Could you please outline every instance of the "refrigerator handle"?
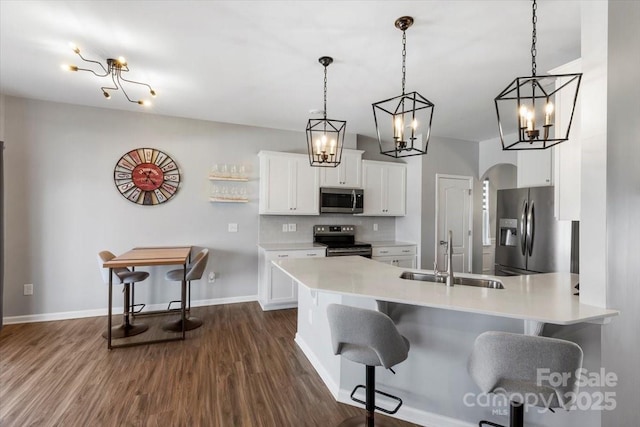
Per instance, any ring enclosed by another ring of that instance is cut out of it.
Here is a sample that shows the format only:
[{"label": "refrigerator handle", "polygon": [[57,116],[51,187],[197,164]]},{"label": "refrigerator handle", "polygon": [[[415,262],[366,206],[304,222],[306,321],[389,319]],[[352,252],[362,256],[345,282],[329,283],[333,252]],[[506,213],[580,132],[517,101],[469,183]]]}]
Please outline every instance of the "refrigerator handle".
[{"label": "refrigerator handle", "polygon": [[531,205],[527,217],[527,225],[528,255],[532,257],[533,246],[534,242],[535,226],[535,216],[534,201],[531,201]]},{"label": "refrigerator handle", "polygon": [[520,235],[520,239],[521,249],[522,255],[526,255],[527,245],[527,232],[528,226],[527,228],[528,207],[526,199],[522,209],[520,221],[520,229],[519,231]]}]

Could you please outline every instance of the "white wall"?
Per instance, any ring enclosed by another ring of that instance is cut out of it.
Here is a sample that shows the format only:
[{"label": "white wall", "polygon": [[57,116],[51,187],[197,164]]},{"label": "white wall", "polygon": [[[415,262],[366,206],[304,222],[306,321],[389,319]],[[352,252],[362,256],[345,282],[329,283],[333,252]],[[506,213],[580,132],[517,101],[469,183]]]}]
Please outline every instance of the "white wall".
[{"label": "white wall", "polygon": [[[640,3],[631,1],[610,1],[608,9],[607,119],[606,152],[606,170],[606,222],[607,274],[606,278],[607,306],[621,310],[621,315],[603,328],[602,364],[608,371],[617,373],[619,384],[615,387],[617,406],[615,410],[602,412],[602,426],[629,426],[638,424],[638,408],[640,401],[640,364],[637,359],[640,352],[640,335],[637,330],[640,325],[640,207],[640,89],[636,80],[640,74]],[[590,201],[596,203],[595,194]]]},{"label": "white wall", "polygon": [[510,164],[517,166],[517,151],[504,151],[499,137],[497,137],[492,139],[479,142],[479,159],[478,174],[481,178],[492,166],[499,164]]},{"label": "white wall", "polygon": [[[214,285],[204,281],[192,284],[192,300],[251,298],[257,294],[257,245],[259,237],[257,152],[261,149],[306,152],[305,132],[293,132],[61,104],[5,96],[5,135],[6,261],[4,303],[4,317],[104,309],[107,301],[107,287],[102,284],[96,259],[98,251],[106,249],[119,254],[135,246],[188,244],[212,249],[207,271],[215,271],[219,277]],[[173,199],[159,206],[139,206],[127,201],[116,191],[113,181],[113,168],[120,156],[136,147],[152,147],[164,151],[177,161],[182,175],[181,189]],[[244,164],[251,178],[247,185],[251,201],[246,204],[216,204],[208,201],[211,184],[206,177],[213,163]],[[156,267],[148,280],[136,286],[136,299],[150,303],[162,303],[179,297],[179,286],[164,281],[164,267]],[[25,283],[34,283],[34,296],[22,296]],[[227,226],[231,222],[240,224],[238,233],[228,233]],[[349,136],[348,144],[355,147],[355,136]],[[121,302],[116,293],[116,305]]]}]

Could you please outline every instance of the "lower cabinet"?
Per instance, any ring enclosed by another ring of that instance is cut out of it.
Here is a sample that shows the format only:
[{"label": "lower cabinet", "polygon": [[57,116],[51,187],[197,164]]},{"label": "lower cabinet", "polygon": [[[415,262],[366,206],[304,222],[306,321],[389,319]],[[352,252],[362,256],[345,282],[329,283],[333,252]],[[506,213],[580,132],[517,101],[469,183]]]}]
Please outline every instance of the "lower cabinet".
[{"label": "lower cabinet", "polygon": [[372,260],[378,261],[399,267],[411,269],[417,268],[416,249],[416,245],[408,245],[404,246],[373,247],[372,251]]},{"label": "lower cabinet", "polygon": [[324,257],[326,254],[326,249],[291,250],[282,250],[274,251],[266,250],[261,248],[259,255],[259,303],[264,311],[277,309],[296,308],[298,303],[297,283],[277,267],[270,261],[281,259],[294,258]]}]

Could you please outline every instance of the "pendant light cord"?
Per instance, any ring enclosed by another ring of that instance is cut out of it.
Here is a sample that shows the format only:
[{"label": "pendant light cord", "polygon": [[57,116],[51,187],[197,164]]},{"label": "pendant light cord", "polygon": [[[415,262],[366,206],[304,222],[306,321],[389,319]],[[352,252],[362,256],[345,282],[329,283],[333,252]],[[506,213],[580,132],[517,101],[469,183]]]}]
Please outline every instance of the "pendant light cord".
[{"label": "pendant light cord", "polygon": [[326,121],[327,115],[327,67],[325,64],[324,69],[324,110],[323,108],[324,114],[324,118]]},{"label": "pendant light cord", "polygon": [[406,94],[405,93],[406,71],[406,32],[407,31],[403,30],[402,43],[403,48],[402,51],[402,95]]},{"label": "pendant light cord", "polygon": [[531,47],[532,63],[532,76],[536,77],[536,69],[537,67],[536,60],[537,48],[536,50],[537,34],[536,28],[537,18],[536,12],[537,10],[537,1],[533,0],[532,9],[532,43]]}]

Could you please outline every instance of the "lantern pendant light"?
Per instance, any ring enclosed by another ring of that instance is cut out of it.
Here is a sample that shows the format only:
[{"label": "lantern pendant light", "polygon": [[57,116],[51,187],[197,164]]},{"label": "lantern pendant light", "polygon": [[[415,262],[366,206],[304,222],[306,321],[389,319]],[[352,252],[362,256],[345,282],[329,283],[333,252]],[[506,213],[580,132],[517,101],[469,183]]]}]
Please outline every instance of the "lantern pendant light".
[{"label": "lantern pendant light", "polygon": [[397,158],[426,154],[431,131],[434,104],[417,92],[405,93],[406,71],[406,30],[415,22],[411,16],[402,16],[395,21],[395,27],[402,31],[402,95],[372,104],[377,135],[381,154]]},{"label": "lantern pendant light", "polygon": [[324,56],[318,59],[324,68],[324,102],[323,119],[309,119],[306,129],[308,151],[310,164],[311,166],[322,167],[335,167],[340,165],[346,127],[346,121],[339,120],[327,119],[327,68],[333,61],[332,57]]},{"label": "lantern pendant light", "polygon": [[[536,76],[537,36],[536,28],[537,18],[537,0],[532,0],[532,43],[531,47],[532,67],[532,75],[528,77],[518,77],[495,98],[495,103],[502,146],[504,150],[525,150],[546,149],[569,139],[569,133],[575,109],[582,73]],[[558,111],[559,100],[562,104],[561,111]]]}]

